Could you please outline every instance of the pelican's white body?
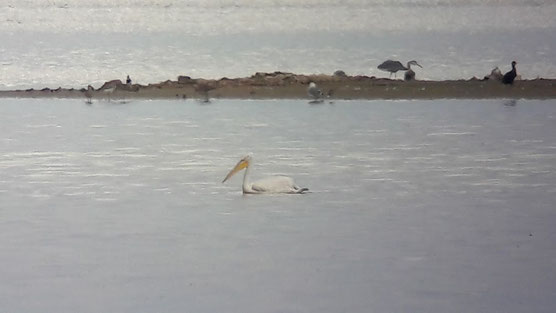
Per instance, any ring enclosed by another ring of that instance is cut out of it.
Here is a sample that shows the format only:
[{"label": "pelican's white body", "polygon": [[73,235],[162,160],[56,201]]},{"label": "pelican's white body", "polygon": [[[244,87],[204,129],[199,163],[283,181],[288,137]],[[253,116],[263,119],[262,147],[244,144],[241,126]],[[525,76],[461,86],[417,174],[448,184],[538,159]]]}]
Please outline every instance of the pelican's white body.
[{"label": "pelican's white body", "polygon": [[285,176],[272,176],[256,181],[252,183],[245,182],[242,186],[243,193],[247,194],[266,193],[300,193],[303,188],[301,188],[295,184],[292,178]]}]

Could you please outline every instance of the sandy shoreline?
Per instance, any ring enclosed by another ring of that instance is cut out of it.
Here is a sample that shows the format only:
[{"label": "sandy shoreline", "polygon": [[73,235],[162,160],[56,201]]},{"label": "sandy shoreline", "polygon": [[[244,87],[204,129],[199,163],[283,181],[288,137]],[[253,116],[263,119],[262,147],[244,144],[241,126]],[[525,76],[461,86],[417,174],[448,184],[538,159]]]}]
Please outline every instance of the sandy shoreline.
[{"label": "sandy shoreline", "polygon": [[62,98],[121,99],[189,99],[221,98],[252,99],[309,99],[306,89],[310,81],[316,82],[323,93],[333,99],[429,99],[458,98],[478,99],[501,98],[550,99],[556,98],[556,79],[540,79],[515,81],[512,86],[504,85],[498,81],[478,79],[442,81],[406,81],[362,76],[299,75],[288,73],[277,72],[273,73],[257,73],[251,77],[230,79],[224,78],[216,80],[196,79],[181,75],[177,80],[145,85],[133,84],[127,85],[118,80],[109,81],[96,90],[83,88],[82,89],[46,88],[39,90],[30,89],[24,90],[0,91],[0,97],[9,98]]}]

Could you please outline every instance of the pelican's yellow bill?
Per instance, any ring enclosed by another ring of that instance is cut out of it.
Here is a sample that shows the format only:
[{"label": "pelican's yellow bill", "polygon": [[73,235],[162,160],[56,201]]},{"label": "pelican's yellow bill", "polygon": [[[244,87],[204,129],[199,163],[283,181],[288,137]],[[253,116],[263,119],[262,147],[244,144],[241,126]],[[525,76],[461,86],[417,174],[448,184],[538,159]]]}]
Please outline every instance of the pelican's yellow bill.
[{"label": "pelican's yellow bill", "polygon": [[240,160],[236,165],[227,175],[222,182],[223,183],[229,179],[232,176],[239,171],[247,167],[248,165],[248,161],[244,160]]}]

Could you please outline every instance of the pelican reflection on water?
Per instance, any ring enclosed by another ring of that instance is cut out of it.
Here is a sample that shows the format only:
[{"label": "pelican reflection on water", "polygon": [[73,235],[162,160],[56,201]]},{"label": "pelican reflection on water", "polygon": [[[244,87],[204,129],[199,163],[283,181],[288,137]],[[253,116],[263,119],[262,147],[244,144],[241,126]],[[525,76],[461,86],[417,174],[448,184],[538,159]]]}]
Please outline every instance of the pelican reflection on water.
[{"label": "pelican reflection on water", "polygon": [[292,178],[285,176],[274,176],[259,180],[252,183],[248,181],[249,170],[252,163],[252,158],[250,154],[241,159],[227,175],[221,183],[225,182],[236,173],[244,169],[245,169],[242,188],[244,194],[280,193],[301,194],[309,190],[307,188],[303,188],[296,185]]}]

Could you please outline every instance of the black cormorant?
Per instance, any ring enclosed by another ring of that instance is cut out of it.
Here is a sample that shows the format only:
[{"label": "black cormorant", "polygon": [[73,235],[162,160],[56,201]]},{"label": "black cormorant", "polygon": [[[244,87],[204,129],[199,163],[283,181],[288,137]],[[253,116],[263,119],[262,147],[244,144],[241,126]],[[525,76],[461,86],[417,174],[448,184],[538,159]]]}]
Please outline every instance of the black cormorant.
[{"label": "black cormorant", "polygon": [[512,70],[504,74],[502,81],[505,84],[513,84],[514,80],[515,79],[517,75],[516,70],[516,66],[517,62],[516,61],[512,61],[511,66],[512,64]]}]

